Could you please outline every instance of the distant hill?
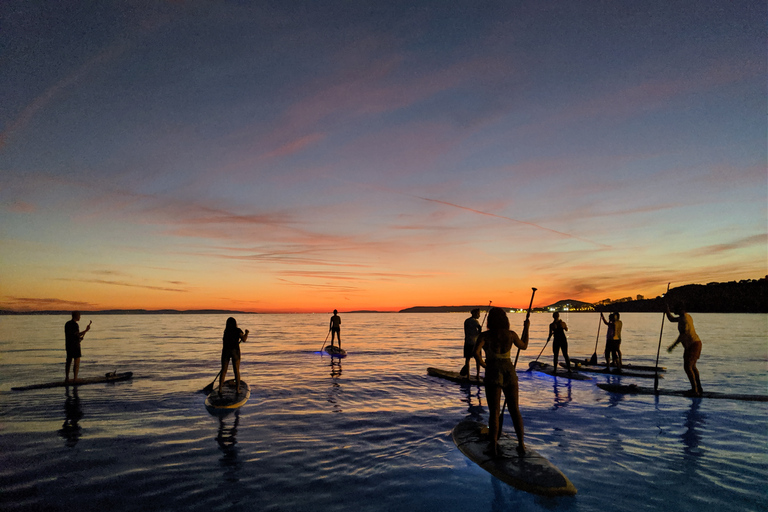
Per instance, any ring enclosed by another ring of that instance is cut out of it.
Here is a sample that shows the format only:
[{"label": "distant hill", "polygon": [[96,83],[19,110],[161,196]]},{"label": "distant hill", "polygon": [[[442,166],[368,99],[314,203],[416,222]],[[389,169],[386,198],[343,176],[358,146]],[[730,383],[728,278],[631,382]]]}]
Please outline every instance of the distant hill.
[{"label": "distant hill", "polygon": [[765,279],[734,281],[724,283],[692,284],[671,288],[666,296],[649,299],[614,303],[594,308],[599,311],[640,312],[660,312],[665,310],[665,304],[668,303],[671,309],[682,302],[687,312],[736,313],[768,313],[768,275]]},{"label": "distant hill", "polygon": [[566,300],[561,300],[550,305],[545,307],[535,309],[538,311],[546,311],[552,309],[560,311],[564,310],[567,307],[569,311],[588,310],[593,310],[593,304],[591,303],[570,299]]},{"label": "distant hill", "polygon": [[[473,309],[478,308],[482,310],[487,310],[489,305],[485,304],[485,305],[446,306],[420,306],[407,308],[399,311],[401,313],[470,313]],[[506,307],[505,307],[502,309],[511,309]]]}]

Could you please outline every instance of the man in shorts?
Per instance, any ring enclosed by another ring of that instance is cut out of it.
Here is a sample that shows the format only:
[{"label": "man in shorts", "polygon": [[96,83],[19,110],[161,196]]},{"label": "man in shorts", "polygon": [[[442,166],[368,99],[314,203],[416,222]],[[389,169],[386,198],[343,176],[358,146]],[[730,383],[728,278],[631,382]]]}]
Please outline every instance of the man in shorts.
[{"label": "man in shorts", "polygon": [[559,318],[559,312],[553,312],[553,321],[549,327],[549,335],[547,341],[554,336],[553,342],[554,366],[554,372],[557,372],[558,364],[558,357],[560,351],[562,353],[565,360],[568,373],[571,373],[571,368],[568,350],[567,339],[565,333],[568,329],[568,328],[565,322]]},{"label": "man in shorts", "polygon": [[66,367],[65,382],[69,382],[69,372],[74,360],[73,373],[73,382],[76,382],[78,378],[79,366],[81,355],[81,351],[80,344],[85,334],[90,330],[91,321],[84,331],[80,332],[78,322],[80,319],[80,313],[75,310],[72,314],[72,319],[65,324]]},{"label": "man in shorts", "polygon": [[687,393],[693,396],[701,396],[703,392],[698,371],[696,364],[700,356],[702,348],[702,343],[695,330],[691,316],[685,311],[684,306],[680,305],[676,309],[677,318],[671,315],[668,305],[666,311],[666,315],[670,322],[678,323],[679,336],[676,341],[668,347],[668,352],[672,352],[676,345],[680,343],[684,348],[684,369],[689,379],[691,386],[691,390]]},{"label": "man in shorts", "polygon": [[[471,309],[471,316],[464,321],[464,335],[465,333],[463,353],[465,360],[465,364],[460,371],[460,375],[469,377],[469,371],[470,359],[474,357],[474,346],[478,336],[482,329],[480,322],[478,320],[480,316],[480,308]],[[476,361],[476,374],[479,378],[480,365]]]}]

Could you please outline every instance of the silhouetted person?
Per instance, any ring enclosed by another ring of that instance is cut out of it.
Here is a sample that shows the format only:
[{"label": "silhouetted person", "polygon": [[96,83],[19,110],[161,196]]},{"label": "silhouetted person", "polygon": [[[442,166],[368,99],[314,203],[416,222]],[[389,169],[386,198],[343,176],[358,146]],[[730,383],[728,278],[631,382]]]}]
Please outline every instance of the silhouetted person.
[{"label": "silhouetted person", "polygon": [[[480,334],[476,342],[474,355],[477,362],[486,369],[484,381],[485,382],[489,413],[490,446],[488,453],[494,457],[498,455],[499,419],[501,396],[503,390],[518,441],[517,451],[521,455],[525,453],[524,434],[524,427],[519,408],[518,381],[514,364],[511,359],[511,350],[515,346],[523,350],[527,349],[528,343],[530,322],[527,318],[524,323],[522,338],[512,331],[504,309],[493,307],[488,314],[488,329]],[[482,361],[481,350],[486,352],[486,360]]]},{"label": "silhouetted person", "polygon": [[670,353],[679,343],[683,345],[684,349],[684,369],[689,379],[691,386],[689,394],[700,397],[703,392],[696,363],[701,354],[702,347],[702,343],[695,330],[691,316],[687,313],[682,305],[677,307],[675,313],[679,316],[673,317],[667,304],[666,315],[670,322],[674,322],[678,324],[679,335],[676,341],[667,348]]},{"label": "silhouetted person", "polygon": [[609,315],[608,322],[605,319],[601,311],[601,320],[608,326],[606,336],[605,357],[607,370],[610,371],[611,363],[611,358],[618,372],[621,370],[621,355],[620,351],[621,333],[622,322],[618,318],[619,314],[616,312]]},{"label": "silhouetted person", "polygon": [[568,353],[568,348],[567,339],[565,333],[568,329],[568,328],[565,322],[559,318],[559,312],[553,312],[553,321],[549,327],[549,335],[547,341],[554,336],[552,348],[553,346],[554,362],[554,372],[557,372],[558,364],[558,355],[561,351],[566,363],[567,370],[570,374],[571,370],[570,359]]},{"label": "silhouetted person", "polygon": [[66,369],[65,376],[65,382],[69,382],[69,376],[70,368],[74,361],[73,372],[73,382],[77,382],[81,355],[81,342],[85,335],[90,329],[91,321],[83,332],[79,331],[79,326],[77,322],[80,320],[80,313],[77,311],[72,311],[72,319],[65,324]]},{"label": "silhouetted person", "polygon": [[219,382],[218,391],[220,395],[222,384],[225,380],[226,375],[230,359],[232,360],[236,384],[236,393],[240,393],[240,364],[241,356],[239,343],[247,340],[249,330],[242,331],[237,325],[236,321],[232,316],[227,319],[225,330],[223,336],[223,346],[221,356],[221,365],[222,367]]},{"label": "silhouetted person", "polygon": [[[478,319],[480,315],[480,308],[476,308],[471,311],[471,316],[464,321],[464,346],[463,351],[465,360],[465,364],[459,373],[465,376],[469,376],[470,359],[474,357],[474,348],[476,340],[482,329]],[[479,378],[480,367],[479,363],[476,362],[476,374]]]},{"label": "silhouetted person", "polygon": [[338,337],[338,345],[341,349],[340,329],[341,319],[338,315],[336,309],[334,309],[333,314],[330,320],[331,342],[331,346],[333,346],[335,337]]}]

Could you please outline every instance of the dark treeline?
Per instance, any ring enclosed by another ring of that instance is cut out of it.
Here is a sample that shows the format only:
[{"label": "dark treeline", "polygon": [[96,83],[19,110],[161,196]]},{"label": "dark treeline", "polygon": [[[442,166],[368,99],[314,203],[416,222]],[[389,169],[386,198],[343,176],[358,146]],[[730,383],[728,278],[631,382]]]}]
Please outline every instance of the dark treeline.
[{"label": "dark treeline", "polygon": [[652,299],[612,303],[602,306],[595,306],[597,311],[641,312],[657,312],[664,311],[666,302],[672,310],[678,304],[682,303],[688,312],[712,313],[768,313],[768,276],[763,279],[735,281],[723,283],[693,284],[671,288],[666,296]]}]

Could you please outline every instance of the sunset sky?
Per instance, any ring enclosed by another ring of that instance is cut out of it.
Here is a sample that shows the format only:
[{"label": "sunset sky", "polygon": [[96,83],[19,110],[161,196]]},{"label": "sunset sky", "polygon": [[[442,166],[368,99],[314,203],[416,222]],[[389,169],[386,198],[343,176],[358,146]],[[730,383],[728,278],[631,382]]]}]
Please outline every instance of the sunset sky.
[{"label": "sunset sky", "polygon": [[0,8],[0,309],[26,310],[135,308],[228,309],[262,312],[393,310],[422,305],[493,304],[525,308],[533,286],[539,288],[534,306],[565,299],[592,301],[641,294],[654,298],[671,285],[760,278],[768,274],[768,179],[766,171],[766,7],[755,1],[365,1],[173,1],[27,2],[8,0]]}]

